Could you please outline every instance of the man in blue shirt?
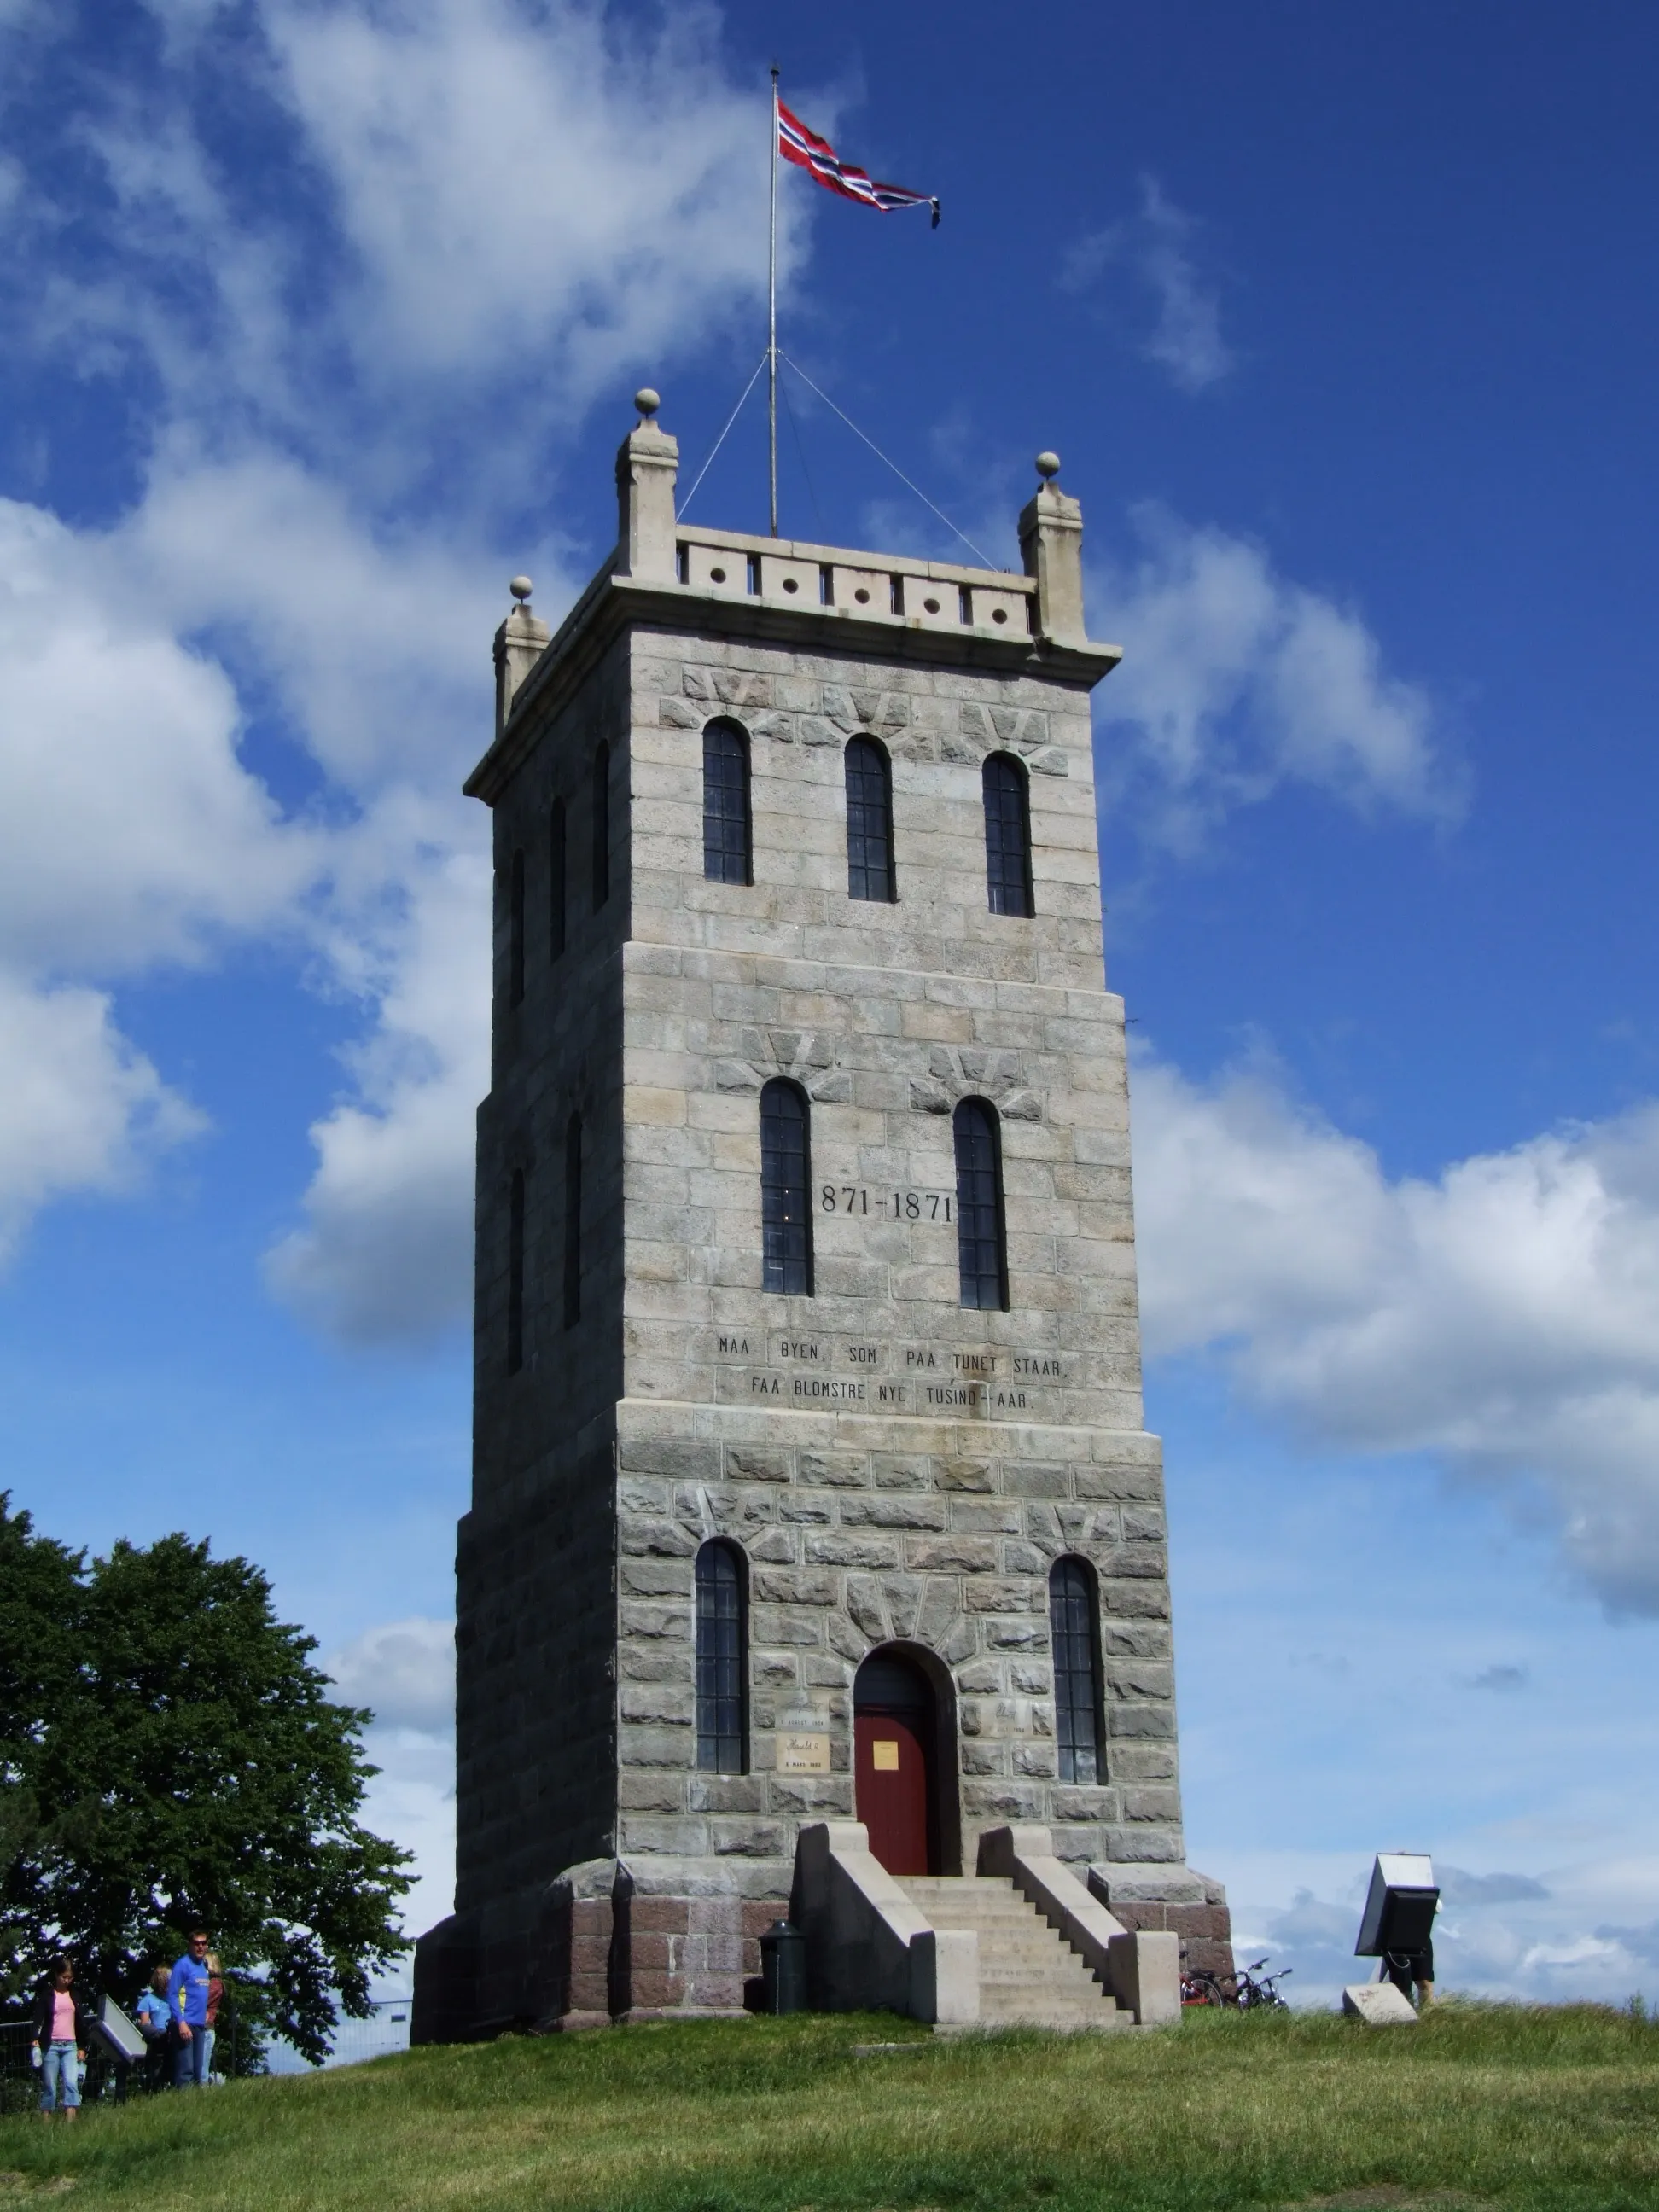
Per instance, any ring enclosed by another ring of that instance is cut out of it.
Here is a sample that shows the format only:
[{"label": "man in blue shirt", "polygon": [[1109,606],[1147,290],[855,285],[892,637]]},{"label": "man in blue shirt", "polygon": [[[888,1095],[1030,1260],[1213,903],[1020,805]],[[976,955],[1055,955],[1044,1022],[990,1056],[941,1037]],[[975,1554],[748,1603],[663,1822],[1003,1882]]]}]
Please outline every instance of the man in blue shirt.
[{"label": "man in blue shirt", "polygon": [[206,2033],[210,1974],[207,1960],[210,1939],[206,1930],[196,1928],[190,1934],[187,1948],[172,1969],[167,2001],[177,2028],[178,2040],[174,2087],[204,2085],[208,2050]]}]

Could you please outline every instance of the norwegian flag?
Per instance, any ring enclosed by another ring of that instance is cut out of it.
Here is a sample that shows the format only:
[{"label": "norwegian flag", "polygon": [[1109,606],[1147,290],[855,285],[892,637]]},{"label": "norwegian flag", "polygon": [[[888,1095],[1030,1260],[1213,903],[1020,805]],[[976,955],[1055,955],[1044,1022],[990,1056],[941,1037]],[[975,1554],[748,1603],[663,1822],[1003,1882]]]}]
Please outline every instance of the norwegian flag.
[{"label": "norwegian flag", "polygon": [[926,206],[932,210],[932,227],[937,228],[941,216],[939,198],[872,179],[864,169],[842,161],[827,141],[810,130],[780,102],[777,107],[780,153],[789,161],[806,169],[824,187],[850,199],[884,211]]}]

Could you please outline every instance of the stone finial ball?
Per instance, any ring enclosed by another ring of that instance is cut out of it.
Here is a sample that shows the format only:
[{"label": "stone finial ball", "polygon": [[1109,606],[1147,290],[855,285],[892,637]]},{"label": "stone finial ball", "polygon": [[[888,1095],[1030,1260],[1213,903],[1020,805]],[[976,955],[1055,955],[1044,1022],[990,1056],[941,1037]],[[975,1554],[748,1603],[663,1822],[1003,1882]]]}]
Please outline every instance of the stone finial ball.
[{"label": "stone finial ball", "polygon": [[1036,455],[1035,466],[1039,476],[1046,481],[1051,480],[1058,475],[1060,466],[1060,456],[1050,450],[1046,450]]},{"label": "stone finial ball", "polygon": [[511,579],[509,586],[510,592],[514,599],[521,603],[528,602],[533,588],[532,580],[527,575],[519,574]]},{"label": "stone finial ball", "polygon": [[635,395],[635,404],[641,416],[647,421],[655,415],[660,405],[660,395],[653,388],[647,386],[640,389]]}]

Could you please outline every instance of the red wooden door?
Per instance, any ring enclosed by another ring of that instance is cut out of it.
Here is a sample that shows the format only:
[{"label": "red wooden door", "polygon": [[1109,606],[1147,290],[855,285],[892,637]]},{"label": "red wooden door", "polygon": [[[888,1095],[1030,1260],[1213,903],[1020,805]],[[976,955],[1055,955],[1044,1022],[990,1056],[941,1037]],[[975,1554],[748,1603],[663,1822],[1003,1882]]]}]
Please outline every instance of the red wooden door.
[{"label": "red wooden door", "polygon": [[857,1711],[854,1719],[856,1815],[867,1826],[872,1852],[890,1875],[926,1875],[929,1872],[929,1787],[927,1755],[921,1735],[911,1719],[890,1713]]}]

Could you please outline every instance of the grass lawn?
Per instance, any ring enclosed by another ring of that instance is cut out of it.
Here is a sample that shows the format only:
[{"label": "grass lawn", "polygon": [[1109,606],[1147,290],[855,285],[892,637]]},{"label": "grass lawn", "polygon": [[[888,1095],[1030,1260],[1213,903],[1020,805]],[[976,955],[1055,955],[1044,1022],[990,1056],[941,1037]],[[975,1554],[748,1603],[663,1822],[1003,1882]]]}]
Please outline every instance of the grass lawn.
[{"label": "grass lawn", "polygon": [[433,2208],[569,2208],[584,2212],[1062,2212],[1072,2205],[1164,2212],[1233,2205],[1552,2209],[1551,2212],[1659,2207],[1659,2025],[1595,2007],[1527,2008],[1449,2003],[1413,2028],[1372,2032],[1330,2016],[1198,2014],[1161,2033],[1065,2037],[1028,2032],[936,2040],[908,2023],[865,2015],[657,2026],[412,2053],[325,2075],[255,2081],[88,2112],[75,2129],[23,2118],[0,2123],[0,2208],[53,2196],[176,2212],[368,2212]]}]

